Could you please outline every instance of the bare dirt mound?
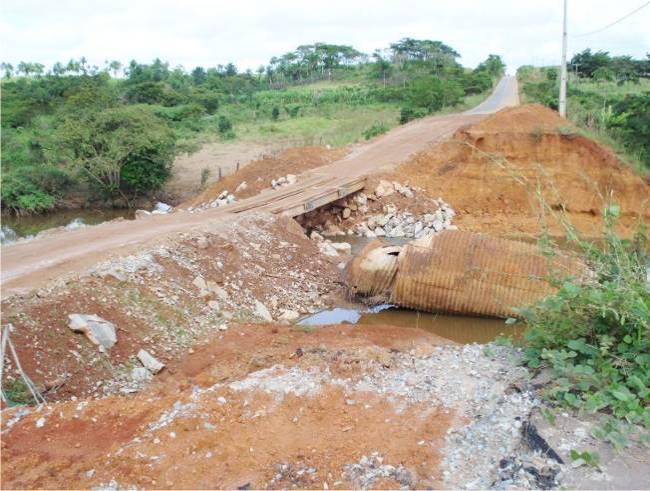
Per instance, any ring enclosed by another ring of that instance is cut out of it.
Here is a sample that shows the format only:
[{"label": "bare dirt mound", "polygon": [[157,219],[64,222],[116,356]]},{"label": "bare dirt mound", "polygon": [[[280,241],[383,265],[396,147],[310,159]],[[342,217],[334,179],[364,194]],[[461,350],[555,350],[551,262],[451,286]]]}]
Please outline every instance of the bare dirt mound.
[{"label": "bare dirt mound", "polygon": [[[263,189],[271,187],[271,181],[288,174],[299,174],[307,170],[319,167],[340,159],[347,153],[346,149],[339,148],[335,149],[328,149],[321,147],[299,147],[289,149],[275,156],[266,156],[251,163],[234,174],[229,175],[210,186],[196,197],[182,204],[181,207],[195,207],[213,201],[225,190],[235,194],[237,198],[241,199],[256,195]],[[246,189],[235,192],[237,188],[242,182],[246,182]]]},{"label": "bare dirt mound", "polygon": [[[470,127],[457,131],[453,139],[418,154],[409,162],[398,168],[389,178],[407,180],[434,197],[441,196],[458,212],[457,225],[468,230],[508,235],[537,234],[543,229],[538,191],[552,210],[565,209],[570,220],[580,232],[588,236],[599,236],[602,232],[601,212],[609,198],[622,207],[621,232],[630,234],[639,218],[650,219],[650,184],[620,161],[610,149],[581,135],[553,111],[540,105],[533,104],[503,110]],[[558,221],[547,213],[548,224],[552,233],[562,235],[562,229]]]}]

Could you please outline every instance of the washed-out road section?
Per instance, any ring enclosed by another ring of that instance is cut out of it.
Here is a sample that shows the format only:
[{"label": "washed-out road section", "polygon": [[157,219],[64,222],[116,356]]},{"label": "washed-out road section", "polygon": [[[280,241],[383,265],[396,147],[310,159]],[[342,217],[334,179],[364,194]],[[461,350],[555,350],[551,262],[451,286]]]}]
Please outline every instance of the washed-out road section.
[{"label": "washed-out road section", "polygon": [[2,247],[2,267],[1,282],[3,297],[41,287],[57,277],[81,272],[112,255],[127,254],[146,244],[158,241],[173,233],[189,231],[207,226],[214,227],[231,221],[236,213],[249,213],[262,211],[295,215],[314,207],[320,206],[359,189],[362,185],[360,179],[364,176],[402,163],[414,154],[451,135],[460,127],[476,123],[490,113],[518,103],[516,78],[507,76],[500,81],[491,95],[475,109],[462,113],[424,118],[399,127],[367,143],[357,145],[345,158],[322,167],[303,173],[296,184],[277,190],[267,190],[257,195],[227,207],[209,209],[198,212],[180,211],[167,215],[155,215],[136,221],[109,222],[96,226],[48,235]]}]

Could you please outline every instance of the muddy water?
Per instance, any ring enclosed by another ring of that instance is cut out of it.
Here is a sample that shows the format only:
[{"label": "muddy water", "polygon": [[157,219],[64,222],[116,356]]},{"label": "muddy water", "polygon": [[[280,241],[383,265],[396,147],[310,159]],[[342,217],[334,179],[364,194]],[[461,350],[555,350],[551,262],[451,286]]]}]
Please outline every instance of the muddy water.
[{"label": "muddy water", "polygon": [[307,326],[345,323],[373,325],[389,325],[407,328],[420,328],[440,336],[462,344],[471,343],[487,343],[500,336],[516,339],[520,338],[523,329],[518,326],[506,325],[504,319],[483,318],[426,313],[392,307],[385,305],[372,308],[368,310],[341,308],[322,311],[302,320],[299,324]]},{"label": "muddy water", "polygon": [[2,223],[3,230],[10,229],[15,232],[16,238],[27,237],[35,235],[45,230],[52,228],[69,225],[74,222],[89,225],[94,225],[120,217],[128,219],[134,219],[134,210],[130,209],[117,209],[109,208],[107,209],[87,209],[65,210],[39,215],[32,215],[19,217],[13,216],[2,216]]}]

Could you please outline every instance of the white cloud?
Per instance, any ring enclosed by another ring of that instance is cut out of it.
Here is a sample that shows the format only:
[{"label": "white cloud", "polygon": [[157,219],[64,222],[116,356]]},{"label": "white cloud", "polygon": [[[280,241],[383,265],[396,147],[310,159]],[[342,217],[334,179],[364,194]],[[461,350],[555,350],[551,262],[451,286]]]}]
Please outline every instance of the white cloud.
[{"label": "white cloud", "polygon": [[[41,62],[47,64],[84,56],[93,63],[100,65],[107,59],[149,61],[156,57],[190,68],[197,65],[210,66],[233,61],[241,68],[253,68],[299,45],[320,41],[353,45],[366,53],[406,36],[442,40],[460,52],[465,65],[474,66],[490,53],[502,54],[512,72],[521,64],[547,64],[559,62],[562,0],[457,0],[453,1],[411,0],[331,0],[319,3],[302,0],[231,0],[227,1],[169,0],[4,0],[0,29],[1,59],[15,63],[22,60]],[[608,30],[588,37],[570,37],[570,53],[589,47],[641,57],[650,49],[650,7]],[[596,30],[640,6],[640,0],[569,0],[569,31],[573,34]]]}]

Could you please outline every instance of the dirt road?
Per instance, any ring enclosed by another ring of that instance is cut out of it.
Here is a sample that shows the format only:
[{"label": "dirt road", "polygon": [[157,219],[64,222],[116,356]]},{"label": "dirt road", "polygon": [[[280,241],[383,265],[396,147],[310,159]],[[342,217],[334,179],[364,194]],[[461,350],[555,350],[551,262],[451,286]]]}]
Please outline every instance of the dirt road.
[{"label": "dirt road", "polygon": [[343,159],[301,175],[296,185],[277,191],[267,190],[234,206],[191,213],[183,211],[167,215],[152,216],[136,221],[126,221],[106,223],[98,226],[47,235],[33,240],[2,247],[2,297],[37,288],[60,276],[79,273],[112,255],[123,255],[145,244],[160,241],[170,234],[204,227],[213,228],[230,221],[234,212],[281,211],[309,201],[327,189],[335,189],[355,178],[404,162],[410,156],[447,137],[460,127],[480,121],[488,113],[518,103],[516,78],[506,76],[497,86],[491,96],[474,110],[467,113],[429,117],[401,126],[378,138],[358,146]]}]

